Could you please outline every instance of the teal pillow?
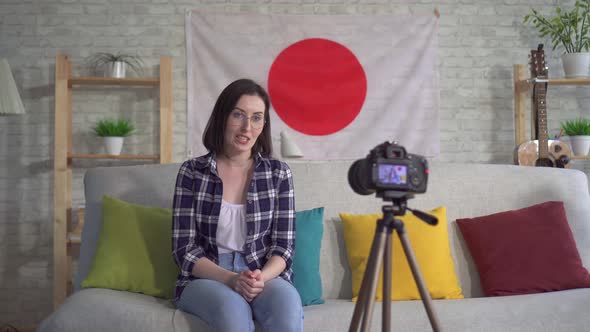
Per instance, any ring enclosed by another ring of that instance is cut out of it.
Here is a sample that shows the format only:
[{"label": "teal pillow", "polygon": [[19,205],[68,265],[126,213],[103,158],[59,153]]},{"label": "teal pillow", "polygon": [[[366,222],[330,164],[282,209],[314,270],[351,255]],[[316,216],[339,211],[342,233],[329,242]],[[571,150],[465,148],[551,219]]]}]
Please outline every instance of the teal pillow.
[{"label": "teal pillow", "polygon": [[102,205],[102,224],[95,255],[93,259],[89,273],[81,284],[83,288],[93,287],[98,288],[106,288],[140,293],[168,299],[172,297],[176,279],[179,271],[171,255],[171,228],[172,216],[171,209],[144,206],[125,202],[108,196],[103,196]]},{"label": "teal pillow", "polygon": [[322,297],[322,284],[319,270],[320,264],[320,251],[323,233],[323,219],[324,207],[304,211],[296,212],[296,228],[295,255],[293,261],[293,283],[301,298],[303,306],[325,303]]}]

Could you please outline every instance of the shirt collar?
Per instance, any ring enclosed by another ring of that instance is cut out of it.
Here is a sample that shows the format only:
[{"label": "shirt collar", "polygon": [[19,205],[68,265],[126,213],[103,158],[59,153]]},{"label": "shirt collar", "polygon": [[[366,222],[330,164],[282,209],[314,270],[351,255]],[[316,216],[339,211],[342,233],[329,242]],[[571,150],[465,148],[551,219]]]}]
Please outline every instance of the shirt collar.
[{"label": "shirt collar", "polygon": [[[200,157],[196,158],[196,168],[201,169],[209,168],[212,173],[218,175],[217,171],[216,156],[216,152],[209,152],[209,153]],[[254,155],[254,160],[255,170],[259,168],[261,164],[268,166],[270,165],[269,159],[262,156],[260,152],[259,152]]]}]

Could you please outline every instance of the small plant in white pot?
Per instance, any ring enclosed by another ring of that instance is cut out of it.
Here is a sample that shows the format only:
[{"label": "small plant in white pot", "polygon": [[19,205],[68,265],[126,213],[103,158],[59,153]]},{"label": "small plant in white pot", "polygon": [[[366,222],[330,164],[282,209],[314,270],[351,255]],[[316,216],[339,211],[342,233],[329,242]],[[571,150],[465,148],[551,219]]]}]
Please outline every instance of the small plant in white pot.
[{"label": "small plant in white pot", "polygon": [[565,133],[569,138],[573,153],[577,156],[583,156],[587,155],[590,151],[590,120],[582,118],[573,120],[569,120],[561,123],[561,127]]},{"label": "small plant in white pot", "polygon": [[120,53],[112,54],[114,53],[100,52],[87,58],[86,60],[90,67],[96,72],[102,71],[105,77],[124,78],[127,74],[127,67],[140,76],[143,74],[144,63],[139,56]]},{"label": "small plant in white pot", "polygon": [[542,15],[536,10],[531,8],[531,12],[524,17],[524,23],[531,23],[538,31],[541,38],[550,37],[553,49],[563,48],[565,51],[561,58],[566,78],[586,77],[590,77],[590,53],[588,53],[590,46],[590,38],[589,34],[590,24],[590,0],[577,0],[570,11],[564,10],[559,7],[556,8],[554,16],[546,17]]},{"label": "small plant in white pot", "polygon": [[107,154],[112,155],[120,155],[124,139],[135,131],[135,127],[129,120],[123,119],[115,120],[109,119],[105,119],[98,122],[93,129],[96,135],[104,138],[104,141]]}]

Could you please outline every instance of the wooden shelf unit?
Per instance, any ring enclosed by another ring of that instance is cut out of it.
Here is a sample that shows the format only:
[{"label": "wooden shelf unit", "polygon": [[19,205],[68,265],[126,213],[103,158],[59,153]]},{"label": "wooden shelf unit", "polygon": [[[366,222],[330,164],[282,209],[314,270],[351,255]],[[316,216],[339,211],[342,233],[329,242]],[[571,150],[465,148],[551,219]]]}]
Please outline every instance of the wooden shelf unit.
[{"label": "wooden shelf unit", "polygon": [[[71,63],[66,55],[58,54],[56,58],[55,77],[55,131],[54,152],[53,253],[53,305],[56,309],[71,291],[72,285],[72,248],[80,244],[80,237],[83,224],[83,209],[77,209],[79,223],[76,228],[72,228],[72,159],[80,159],[156,160],[162,163],[172,163],[172,127],[173,123],[172,92],[172,58],[164,55],[160,59],[159,78],[117,78],[95,77],[71,77]],[[120,155],[116,156],[101,154],[72,154],[72,93],[77,86],[120,86],[124,88],[145,87],[159,88],[160,138],[159,155]]]},{"label": "wooden shelf unit", "polygon": [[71,77],[68,83],[70,87],[77,85],[93,85],[134,86],[158,86],[160,82],[159,78],[120,78],[98,77]]},{"label": "wooden shelf unit", "polygon": [[144,160],[160,160],[160,155],[119,155],[97,154],[68,154],[68,160],[77,159],[111,159]]},{"label": "wooden shelf unit", "polygon": [[[525,122],[526,116],[526,97],[533,85],[527,78],[527,66],[523,64],[516,64],[514,67],[514,112],[515,134],[515,143],[517,147],[528,140],[534,140],[534,133],[531,129],[530,138],[527,139],[526,134],[526,126]],[[561,78],[559,79],[548,79],[547,81],[549,85],[590,85],[590,79],[571,79]],[[590,156],[572,156],[571,159],[590,159]],[[531,128],[534,128],[534,118],[532,115],[532,107],[530,108],[531,116]]]}]

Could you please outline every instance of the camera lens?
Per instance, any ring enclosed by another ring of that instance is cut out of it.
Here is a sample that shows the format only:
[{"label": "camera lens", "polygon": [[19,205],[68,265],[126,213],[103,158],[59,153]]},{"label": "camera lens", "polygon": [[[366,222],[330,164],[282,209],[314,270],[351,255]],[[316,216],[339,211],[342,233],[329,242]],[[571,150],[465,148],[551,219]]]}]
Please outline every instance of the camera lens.
[{"label": "camera lens", "polygon": [[372,171],[370,163],[367,159],[359,159],[354,162],[349,169],[348,176],[348,181],[350,185],[354,192],[361,195],[369,195],[374,193],[375,191],[372,187],[371,177],[372,175]]}]

